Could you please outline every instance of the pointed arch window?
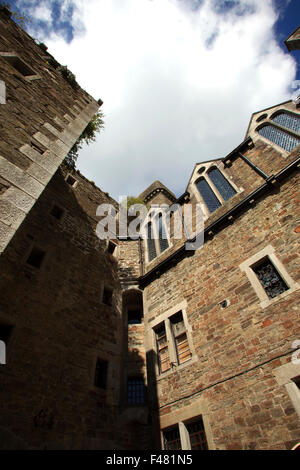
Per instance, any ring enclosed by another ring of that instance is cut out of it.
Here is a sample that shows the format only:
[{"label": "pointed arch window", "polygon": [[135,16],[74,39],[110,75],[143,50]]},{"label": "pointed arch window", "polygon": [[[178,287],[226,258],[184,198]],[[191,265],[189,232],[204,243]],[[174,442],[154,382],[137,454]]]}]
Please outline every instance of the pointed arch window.
[{"label": "pointed arch window", "polygon": [[196,184],[198,190],[201,196],[209,211],[209,212],[213,212],[221,206],[221,203],[215,194],[210,186],[204,178],[200,178]]},{"label": "pointed arch window", "polygon": [[157,217],[156,222],[157,220],[157,227],[159,244],[160,252],[162,252],[166,250],[169,246],[169,244],[164,223],[162,214],[160,213]]},{"label": "pointed arch window", "polygon": [[156,245],[155,243],[153,227],[151,222],[149,222],[147,226],[147,239],[148,255],[149,261],[152,261],[157,256]]},{"label": "pointed arch window", "polygon": [[279,125],[296,132],[300,134],[300,116],[296,115],[297,114],[292,114],[285,112],[281,112],[277,114],[271,119],[271,120]]},{"label": "pointed arch window", "polygon": [[290,152],[300,144],[300,139],[270,124],[266,124],[265,126],[261,127],[258,131],[259,134],[282,148],[287,151]]},{"label": "pointed arch window", "polygon": [[236,194],[235,190],[223,175],[219,169],[215,167],[214,167],[209,170],[208,171],[208,176],[219,192],[222,198],[226,201],[228,200]]}]

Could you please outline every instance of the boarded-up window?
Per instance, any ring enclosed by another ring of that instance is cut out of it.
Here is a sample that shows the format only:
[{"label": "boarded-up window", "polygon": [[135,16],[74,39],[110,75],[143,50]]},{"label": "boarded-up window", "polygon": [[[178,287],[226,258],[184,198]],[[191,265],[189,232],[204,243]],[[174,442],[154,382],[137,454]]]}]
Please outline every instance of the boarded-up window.
[{"label": "boarded-up window", "polygon": [[158,360],[160,372],[162,373],[170,369],[170,364],[169,351],[166,333],[164,325],[155,330],[156,337],[157,349]]},{"label": "boarded-up window", "polygon": [[188,341],[185,325],[183,319],[182,312],[178,312],[177,314],[170,318],[175,345],[177,356],[178,364],[181,364],[187,361],[192,357]]}]

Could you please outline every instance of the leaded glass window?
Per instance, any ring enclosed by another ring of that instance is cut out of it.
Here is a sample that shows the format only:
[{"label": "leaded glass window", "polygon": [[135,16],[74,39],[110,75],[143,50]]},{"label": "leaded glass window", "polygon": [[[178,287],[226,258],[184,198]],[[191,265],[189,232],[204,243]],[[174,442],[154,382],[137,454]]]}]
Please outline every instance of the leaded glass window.
[{"label": "leaded glass window", "polygon": [[157,218],[158,234],[159,240],[160,252],[162,252],[168,248],[170,246],[169,245],[166,232],[162,214],[159,214]]},{"label": "leaded glass window", "polygon": [[154,235],[151,222],[147,226],[147,237],[148,253],[149,261],[152,261],[157,255],[155,243]]},{"label": "leaded glass window", "polygon": [[271,125],[266,125],[259,129],[258,133],[269,140],[278,145],[290,153],[296,146],[300,145],[300,139],[289,134],[280,129],[277,128]]},{"label": "leaded glass window", "polygon": [[144,392],[144,380],[142,376],[137,376],[139,377],[132,377],[128,378],[127,383],[127,401],[128,405],[143,405],[145,401]]},{"label": "leaded glass window", "polygon": [[289,289],[289,288],[276,269],[268,257],[252,268],[269,298],[271,299],[279,295]]},{"label": "leaded glass window", "polygon": [[208,175],[213,184],[215,185],[220,194],[224,200],[225,201],[229,200],[232,197],[236,194],[236,192],[232,186],[218,169],[214,167],[208,171]]},{"label": "leaded glass window", "polygon": [[203,421],[201,417],[200,419],[192,423],[186,425],[186,427],[188,431],[190,440],[191,450],[208,450],[208,448],[205,431]]},{"label": "leaded glass window", "polygon": [[164,449],[167,450],[181,450],[181,443],[179,429],[177,425],[176,427],[170,430],[166,431],[163,432],[164,444]]},{"label": "leaded glass window", "polygon": [[213,212],[221,206],[220,202],[207,182],[204,178],[200,178],[196,184],[198,190],[203,200],[207,207],[210,212]]},{"label": "leaded glass window", "polygon": [[294,131],[298,133],[300,133],[300,116],[295,115],[284,112],[281,112],[271,119],[274,121],[274,122],[284,127]]}]

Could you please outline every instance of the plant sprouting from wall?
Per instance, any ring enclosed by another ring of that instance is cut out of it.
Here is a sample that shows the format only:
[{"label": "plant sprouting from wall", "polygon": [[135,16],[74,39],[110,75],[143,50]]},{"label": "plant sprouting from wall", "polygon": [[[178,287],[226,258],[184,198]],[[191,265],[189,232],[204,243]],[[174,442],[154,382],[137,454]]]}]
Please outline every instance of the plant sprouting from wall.
[{"label": "plant sprouting from wall", "polygon": [[9,16],[13,17],[14,21],[18,24],[23,28],[25,27],[26,23],[30,23],[32,21],[27,17],[26,17],[24,13],[19,14],[17,11],[12,11],[9,4],[8,4],[4,2],[0,2],[0,11],[2,11],[8,15]]},{"label": "plant sprouting from wall", "polygon": [[65,163],[71,168],[75,169],[76,165],[77,157],[78,159],[79,152],[85,142],[88,145],[96,140],[96,134],[100,132],[104,127],[104,119],[103,121],[104,116],[102,111],[98,111],[92,118],[84,130],[71,149],[65,159]]}]

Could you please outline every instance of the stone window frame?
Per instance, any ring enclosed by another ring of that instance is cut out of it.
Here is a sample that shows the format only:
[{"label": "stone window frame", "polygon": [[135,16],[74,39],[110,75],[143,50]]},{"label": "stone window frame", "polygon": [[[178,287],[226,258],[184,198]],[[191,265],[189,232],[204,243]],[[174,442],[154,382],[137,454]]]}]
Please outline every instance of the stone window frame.
[{"label": "stone window frame", "polygon": [[198,419],[196,418],[202,418],[207,442],[208,446],[208,450],[215,450],[212,433],[208,417],[206,406],[203,399],[193,401],[193,404],[185,406],[179,409],[159,417],[160,424],[161,446],[164,450],[164,445],[163,432],[173,428],[178,425],[181,443],[181,450],[191,450],[189,435],[186,425]]},{"label": "stone window frame", "polygon": [[149,261],[149,253],[147,239],[145,236],[144,241],[144,251],[146,255],[145,264],[148,267],[150,264],[155,262],[161,256],[169,251],[173,246],[170,235],[169,231],[167,229],[165,223],[164,226],[165,232],[167,236],[168,246],[163,252],[160,249],[157,223],[154,223],[155,218],[164,212],[161,207],[152,207],[147,216],[143,222],[143,230],[144,232],[149,223],[151,223],[152,229],[154,231],[155,237],[154,239],[156,251],[156,257]]},{"label": "stone window frame", "polygon": [[[110,285],[106,283],[103,283],[101,291],[101,301],[102,305],[104,305],[110,308],[113,308],[114,302],[114,288]],[[106,303],[103,301],[104,297],[104,293],[105,289],[111,291],[112,295],[111,296],[111,304]]]},{"label": "stone window frame", "polygon": [[[21,58],[19,54],[12,51],[13,52],[0,52],[0,57],[2,57],[5,61],[5,57],[15,57],[25,64],[25,66],[32,70],[34,73],[35,71],[32,66],[27,63],[23,58]],[[39,74],[35,73],[34,74],[25,76],[21,72],[8,62],[5,62],[15,69],[16,72],[24,79],[28,81],[30,81],[39,79],[43,78]]]},{"label": "stone window frame", "polygon": [[[260,301],[260,307],[264,309],[277,302],[299,289],[299,284],[294,281],[289,274],[282,263],[279,259],[275,253],[275,248],[271,245],[269,245],[264,248],[255,254],[250,257],[238,266],[243,273],[244,271],[248,278]],[[266,257],[268,257],[273,265],[280,275],[288,287],[286,291],[278,295],[272,299],[270,299],[264,289],[256,275],[253,269],[254,266]]]},{"label": "stone window frame", "polygon": [[[184,301],[169,309],[157,317],[148,324],[145,332],[150,334],[151,349],[157,354],[155,330],[162,324],[164,324],[167,338],[169,358],[171,365],[171,369],[164,372],[160,372],[159,366],[157,357],[154,365],[156,380],[159,381],[164,379],[173,373],[179,371],[184,368],[189,366],[197,361],[198,357],[195,350],[192,339],[192,327],[188,322],[186,310],[188,302]],[[177,312],[182,312],[183,320],[187,337],[188,343],[192,357],[187,361],[181,364],[178,364],[176,347],[171,328],[171,323],[170,318],[174,316]]]},{"label": "stone window frame", "polygon": [[[199,163],[199,167],[195,170],[194,175],[190,184],[190,187],[197,201],[201,203],[203,207],[205,221],[214,213],[209,211],[196,185],[200,179],[204,179],[210,187],[222,206],[229,201],[224,200],[216,187],[212,182],[209,177],[209,171],[214,167],[218,169],[223,176],[233,188],[236,192],[236,195],[244,191],[244,188],[237,186],[233,181],[231,177],[227,175],[223,168],[221,168],[220,162],[214,161],[207,163]],[[197,173],[201,170],[201,173]]]},{"label": "stone window frame", "polygon": [[[68,185],[69,186],[74,189],[78,186],[79,182],[72,173],[68,173],[65,178],[65,180]],[[72,185],[67,182],[69,181],[67,181],[69,177],[73,178],[75,181]]]},{"label": "stone window frame", "polygon": [[300,390],[296,384],[294,380],[300,378],[300,363],[295,364],[292,361],[279,367],[273,371],[277,382],[279,386],[284,386],[297,413],[300,419]]}]

